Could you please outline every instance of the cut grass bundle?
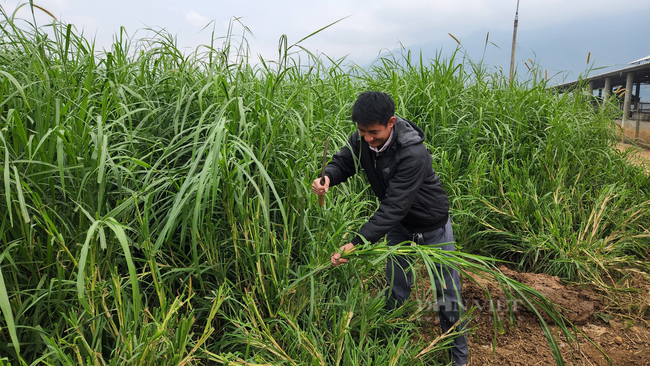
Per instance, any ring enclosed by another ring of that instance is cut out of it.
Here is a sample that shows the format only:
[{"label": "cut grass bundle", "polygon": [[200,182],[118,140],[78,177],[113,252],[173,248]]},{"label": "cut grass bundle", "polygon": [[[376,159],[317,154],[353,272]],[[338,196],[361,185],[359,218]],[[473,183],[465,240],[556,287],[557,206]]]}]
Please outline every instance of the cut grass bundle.
[{"label": "cut grass bundle", "polygon": [[[510,322],[516,326],[515,314],[511,305],[516,302],[523,305],[536,316],[549,345],[554,358],[558,365],[563,365],[564,361],[560,352],[558,340],[551,330],[544,316],[546,316],[559,327],[561,334],[570,345],[577,346],[576,335],[579,330],[568,321],[555,307],[553,303],[535,289],[511,279],[504,275],[494,264],[500,261],[491,258],[454,251],[443,251],[435,245],[428,246],[410,245],[412,243],[401,243],[406,245],[387,246],[367,245],[354,247],[352,251],[342,252],[341,259],[359,259],[369,261],[372,267],[382,263],[390,257],[401,256],[420,260],[424,266],[430,282],[441,281],[442,287],[446,286],[441,270],[445,267],[458,271],[463,277],[476,283],[484,292],[490,304],[492,298],[489,289],[477,282],[472,274],[476,275],[498,286],[505,294]],[[329,260],[296,280],[280,293],[281,295],[292,290],[302,282],[329,268],[333,268]],[[495,335],[503,332],[503,325],[496,308],[492,307],[494,319]],[[437,298],[436,294],[432,294],[433,299]],[[460,293],[460,288],[455,290]]]}]

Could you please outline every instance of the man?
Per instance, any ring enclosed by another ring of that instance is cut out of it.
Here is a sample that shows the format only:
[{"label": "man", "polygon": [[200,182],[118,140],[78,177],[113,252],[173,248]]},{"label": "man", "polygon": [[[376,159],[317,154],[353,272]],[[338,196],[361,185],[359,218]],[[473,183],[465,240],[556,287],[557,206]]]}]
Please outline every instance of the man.
[{"label": "man", "polygon": [[[359,95],[353,107],[352,120],[357,126],[357,131],[352,134],[346,147],[334,155],[325,170],[325,185],[320,185],[320,179],[314,180],[312,187],[314,194],[325,195],[329,188],[345,181],[357,172],[356,166],[360,165],[365,172],[373,190],[382,203],[370,219],[359,229],[358,234],[351,242],[341,247],[342,252],[353,250],[354,246],[363,242],[362,237],[372,244],[387,234],[388,245],[396,245],[405,241],[413,241],[420,245],[429,245],[454,242],[449,212],[449,199],[432,167],[432,158],[424,145],[424,132],[410,121],[394,116],[395,102],[385,93],[369,91]],[[457,271],[444,267],[439,267],[438,272],[444,275],[444,287],[437,278],[435,282],[439,314],[443,332],[453,327],[460,317],[460,281]],[[399,307],[410,296],[412,276],[407,259],[402,257],[387,260],[386,271],[387,280],[392,286],[387,296],[387,308],[392,309]],[[467,340],[464,333],[453,341],[452,356],[455,366],[467,364]],[[338,252],[331,256],[332,265],[337,266],[347,262]],[[441,246],[442,250],[454,250],[454,243]],[[465,323],[455,329],[464,331]]]}]

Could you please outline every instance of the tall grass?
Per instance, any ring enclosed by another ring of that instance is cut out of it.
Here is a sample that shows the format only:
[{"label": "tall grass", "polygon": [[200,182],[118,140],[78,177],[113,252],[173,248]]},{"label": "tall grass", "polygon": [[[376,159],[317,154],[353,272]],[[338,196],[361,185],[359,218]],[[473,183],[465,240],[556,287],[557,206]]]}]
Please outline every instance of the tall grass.
[{"label": "tall grass", "polygon": [[[0,28],[0,144],[2,183],[0,187],[0,311],[0,364],[176,364],[199,363],[244,364],[444,364],[444,341],[432,348],[423,339],[392,335],[396,325],[414,328],[407,312],[415,302],[394,313],[383,312],[381,266],[375,260],[307,275],[354,233],[377,205],[361,174],[328,194],[325,209],[319,207],[309,188],[317,173],[324,140],[330,136],[332,152],[342,147],[355,126],[349,121],[350,105],[362,89],[386,90],[396,99],[399,114],[423,127],[436,167],[451,197],[458,247],[512,261],[524,269],[546,271],[572,281],[637,264],[647,258],[650,182],[640,169],[627,164],[614,148],[611,105],[596,111],[579,94],[555,95],[533,69],[510,88],[504,75],[456,57],[413,60],[408,53],[383,58],[368,69],[344,65],[343,60],[322,60],[305,51],[290,57],[294,49],[281,41],[280,60],[251,67],[245,41],[230,34],[187,55],[177,49],[174,38],[162,32],[136,43],[121,29],[110,51],[100,51],[70,26],[56,22],[41,28],[3,12]],[[501,279],[517,292],[517,284]]]}]

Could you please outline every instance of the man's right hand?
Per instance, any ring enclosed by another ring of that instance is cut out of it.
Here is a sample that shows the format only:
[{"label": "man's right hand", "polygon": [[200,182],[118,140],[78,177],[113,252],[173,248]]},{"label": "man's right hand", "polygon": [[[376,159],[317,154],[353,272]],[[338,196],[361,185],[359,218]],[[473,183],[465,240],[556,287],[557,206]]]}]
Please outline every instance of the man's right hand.
[{"label": "man's right hand", "polygon": [[323,185],[320,184],[320,178],[318,178],[313,181],[312,188],[313,193],[320,196],[324,196],[327,192],[329,188],[330,180],[328,176],[325,176],[325,184]]},{"label": "man's right hand", "polygon": [[[336,267],[342,264],[348,263],[348,259],[341,259],[341,253],[333,253],[331,257],[331,261],[333,266]],[[355,244],[349,243],[340,248],[341,252],[344,253],[346,252],[350,252],[354,250],[354,245]]]}]

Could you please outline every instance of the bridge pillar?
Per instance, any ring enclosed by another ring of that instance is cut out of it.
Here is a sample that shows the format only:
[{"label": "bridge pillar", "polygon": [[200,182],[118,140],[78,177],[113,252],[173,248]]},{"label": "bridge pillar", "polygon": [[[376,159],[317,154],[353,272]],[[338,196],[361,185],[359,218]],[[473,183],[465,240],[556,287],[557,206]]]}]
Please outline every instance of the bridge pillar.
[{"label": "bridge pillar", "polygon": [[604,90],[605,88],[604,95],[604,104],[606,103],[611,95],[611,91],[612,87],[611,83],[611,79],[612,78],[608,77],[605,80],[605,85]]},{"label": "bridge pillar", "polygon": [[631,118],[631,105],[633,89],[634,73],[635,72],[628,72],[627,75],[625,91],[624,108],[623,113],[624,111],[624,117]]}]

